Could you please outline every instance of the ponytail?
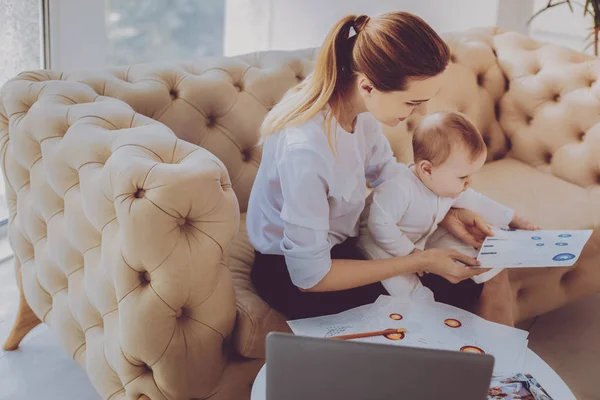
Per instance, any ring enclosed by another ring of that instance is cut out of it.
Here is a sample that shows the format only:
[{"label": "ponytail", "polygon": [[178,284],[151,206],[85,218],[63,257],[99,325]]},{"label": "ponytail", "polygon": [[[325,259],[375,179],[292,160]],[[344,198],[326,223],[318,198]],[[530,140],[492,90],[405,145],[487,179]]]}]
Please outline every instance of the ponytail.
[{"label": "ponytail", "polygon": [[341,103],[340,101],[347,82],[352,75],[350,71],[353,39],[349,38],[351,28],[355,25],[356,15],[348,15],[340,20],[329,32],[318,54],[314,71],[306,79],[284,95],[283,99],[268,113],[261,127],[261,137],[263,141],[270,135],[286,127],[299,125],[311,119],[330,104],[325,120],[328,140],[331,149],[335,152],[330,130],[333,113],[337,115]]}]

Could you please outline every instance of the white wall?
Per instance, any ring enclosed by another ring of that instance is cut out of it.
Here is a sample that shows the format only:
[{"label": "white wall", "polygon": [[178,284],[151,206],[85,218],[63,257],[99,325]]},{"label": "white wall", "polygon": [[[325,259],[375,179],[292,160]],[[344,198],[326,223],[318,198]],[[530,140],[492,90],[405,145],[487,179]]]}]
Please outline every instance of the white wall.
[{"label": "white wall", "polygon": [[434,8],[431,1],[415,0],[375,0],[371,1],[359,0],[336,0],[326,2],[322,0],[305,0],[301,2],[290,0],[278,1],[273,10],[272,39],[271,44],[273,48],[290,49],[319,46],[334,23],[346,14],[361,14],[374,15],[388,11],[397,10],[407,11],[420,16],[435,29],[440,32],[457,30],[462,29],[476,20],[478,24],[487,25],[494,25],[496,18],[496,8],[495,1],[485,0],[451,0],[437,1]]},{"label": "white wall", "polygon": [[[395,10],[401,10],[413,13],[421,17],[440,33],[462,30],[479,26],[506,26],[507,29],[525,31],[525,22],[532,9],[532,0],[305,0],[301,2],[294,0],[227,0],[225,40],[225,54],[230,55],[259,50],[276,49],[294,49],[319,46],[333,24],[346,14],[363,14],[372,15]],[[256,11],[269,9],[267,12]]]}]

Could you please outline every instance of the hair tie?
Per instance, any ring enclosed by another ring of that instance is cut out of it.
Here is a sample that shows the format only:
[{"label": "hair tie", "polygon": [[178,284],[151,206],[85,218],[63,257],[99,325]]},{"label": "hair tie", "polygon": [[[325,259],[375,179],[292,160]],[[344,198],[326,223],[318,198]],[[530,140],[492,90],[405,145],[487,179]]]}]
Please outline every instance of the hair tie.
[{"label": "hair tie", "polygon": [[361,15],[357,17],[356,17],[354,21],[353,27],[356,33],[359,34],[366,26],[370,19],[370,17],[366,15]]}]

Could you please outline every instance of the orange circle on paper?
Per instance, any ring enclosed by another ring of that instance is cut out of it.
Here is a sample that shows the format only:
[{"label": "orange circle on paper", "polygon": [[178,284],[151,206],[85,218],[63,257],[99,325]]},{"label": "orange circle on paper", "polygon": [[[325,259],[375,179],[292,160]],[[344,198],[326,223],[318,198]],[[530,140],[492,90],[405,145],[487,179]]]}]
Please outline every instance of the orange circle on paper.
[{"label": "orange circle on paper", "polygon": [[463,352],[479,354],[485,354],[485,353],[481,348],[474,346],[464,346],[460,348],[460,351]]},{"label": "orange circle on paper", "polygon": [[455,319],[446,319],[444,322],[445,325],[451,328],[458,328],[462,326],[462,323],[459,321]]},{"label": "orange circle on paper", "polygon": [[397,313],[393,313],[389,315],[390,318],[394,320],[397,320],[398,321],[403,319],[403,316]]},{"label": "orange circle on paper", "polygon": [[405,333],[401,332],[399,333],[393,333],[385,335],[384,337],[390,340],[401,340],[405,338]]}]

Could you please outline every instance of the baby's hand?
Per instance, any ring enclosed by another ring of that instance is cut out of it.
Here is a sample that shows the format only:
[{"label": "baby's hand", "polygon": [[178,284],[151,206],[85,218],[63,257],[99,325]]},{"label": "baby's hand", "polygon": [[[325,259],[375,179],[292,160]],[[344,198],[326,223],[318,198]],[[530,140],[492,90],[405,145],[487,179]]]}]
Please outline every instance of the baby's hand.
[{"label": "baby's hand", "polygon": [[515,229],[532,230],[536,230],[540,229],[538,226],[531,222],[523,218],[516,214],[515,214],[509,226],[510,228]]}]

